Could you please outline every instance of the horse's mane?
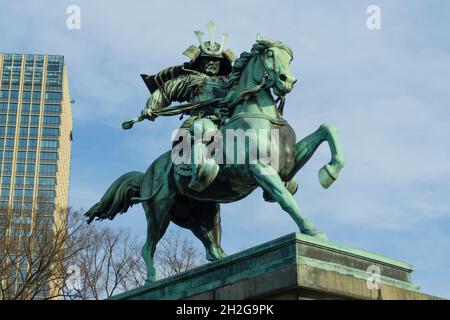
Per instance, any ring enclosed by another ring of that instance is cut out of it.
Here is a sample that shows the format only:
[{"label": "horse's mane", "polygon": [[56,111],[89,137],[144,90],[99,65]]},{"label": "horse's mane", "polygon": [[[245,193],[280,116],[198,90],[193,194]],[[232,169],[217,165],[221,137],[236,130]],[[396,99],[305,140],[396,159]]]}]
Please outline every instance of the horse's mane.
[{"label": "horse's mane", "polygon": [[287,46],[281,43],[280,41],[262,39],[257,41],[252,47],[250,52],[245,51],[241,53],[238,59],[236,59],[233,65],[231,73],[229,77],[229,81],[227,86],[228,90],[228,94],[221,102],[222,105],[226,105],[230,103],[236,99],[236,95],[238,94],[237,89],[240,79],[245,68],[253,57],[259,54],[263,51],[271,47],[277,47],[286,50],[293,58],[293,53],[291,49]]}]

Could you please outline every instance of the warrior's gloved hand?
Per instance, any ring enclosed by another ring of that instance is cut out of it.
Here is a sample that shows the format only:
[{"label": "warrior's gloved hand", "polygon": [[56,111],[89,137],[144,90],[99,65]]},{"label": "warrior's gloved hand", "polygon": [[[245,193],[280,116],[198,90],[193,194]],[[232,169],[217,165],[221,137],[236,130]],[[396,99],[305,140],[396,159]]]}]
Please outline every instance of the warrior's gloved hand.
[{"label": "warrior's gloved hand", "polygon": [[142,117],[148,120],[153,121],[157,118],[157,115],[153,114],[151,109],[149,108],[144,108],[141,113],[141,117]]},{"label": "warrior's gloved hand", "polygon": [[155,121],[154,120],[157,116],[152,113],[150,108],[144,108],[141,112],[141,114],[136,118],[126,121],[122,123],[122,128],[125,130],[131,129],[135,123],[140,122],[146,119],[147,119],[151,121]]}]

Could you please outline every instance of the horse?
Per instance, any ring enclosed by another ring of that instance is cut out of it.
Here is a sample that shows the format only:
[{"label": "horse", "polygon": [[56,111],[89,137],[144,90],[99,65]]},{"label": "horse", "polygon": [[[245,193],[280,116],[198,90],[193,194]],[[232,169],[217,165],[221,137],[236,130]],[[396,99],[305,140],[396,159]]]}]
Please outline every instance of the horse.
[{"label": "horse", "polygon": [[142,203],[147,221],[147,239],[142,249],[142,255],[147,267],[146,283],[157,281],[154,260],[155,248],[171,222],[188,229],[200,240],[205,248],[207,260],[213,261],[226,256],[220,244],[220,204],[237,201],[246,197],[258,187],[262,188],[266,197],[279,204],[284,211],[288,213],[302,233],[316,238],[327,239],[301,211],[294,197],[292,188],[287,187],[294,179],[295,174],[307,163],[322,142],[327,141],[331,152],[331,160],[319,169],[318,178],[322,187],[327,188],[338,178],[339,173],[344,166],[344,157],[335,127],[330,124],[323,124],[315,131],[297,142],[294,130],[282,116],[285,97],[292,89],[296,81],[290,69],[293,54],[290,48],[278,41],[258,39],[249,52],[243,52],[235,62],[230,77],[229,92],[221,103],[229,107],[230,115],[219,129],[225,138],[227,130],[257,130],[269,132],[275,129],[278,133],[278,140],[268,135],[248,136],[249,142],[242,148],[232,148],[236,153],[232,156],[227,155],[226,149],[236,141],[224,138],[223,149],[225,156],[230,158],[241,156],[248,160],[251,142],[275,148],[279,160],[276,166],[262,159],[238,164],[232,161],[221,164],[216,177],[204,191],[194,191],[188,187],[189,178],[178,174],[170,150],[161,155],[153,162],[145,173],[137,172],[129,172],[118,178],[109,188],[99,202],[94,205],[86,214],[89,224],[94,220],[113,219],[117,214],[126,212],[130,206],[136,203]]}]

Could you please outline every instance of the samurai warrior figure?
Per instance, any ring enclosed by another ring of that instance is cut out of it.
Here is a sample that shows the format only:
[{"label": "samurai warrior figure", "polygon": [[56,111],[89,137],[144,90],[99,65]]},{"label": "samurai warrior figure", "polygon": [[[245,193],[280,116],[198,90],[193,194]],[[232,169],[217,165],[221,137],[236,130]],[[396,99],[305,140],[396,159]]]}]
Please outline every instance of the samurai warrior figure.
[{"label": "samurai warrior figure", "polygon": [[[126,122],[122,125],[124,129],[130,129],[134,123],[145,119],[153,121],[160,115],[186,114],[190,116],[179,128],[187,130],[193,138],[194,134],[203,136],[207,132],[210,137],[217,130],[221,115],[218,101],[227,95],[228,76],[231,72],[235,57],[232,51],[224,48],[229,35],[224,33],[220,44],[215,41],[215,31],[216,25],[212,21],[208,25],[209,35],[209,41],[203,41],[204,34],[200,31],[194,32],[199,42],[199,46],[192,45],[184,51],[184,55],[190,58],[189,62],[165,69],[155,75],[141,75],[151,93],[143,110],[138,118]],[[219,170],[219,166],[214,159],[206,157],[206,142],[201,139],[194,139],[192,147],[195,157],[191,162],[189,170],[185,170],[185,175],[192,176],[188,187],[199,192],[205,189],[215,178]],[[171,106],[172,102],[189,102],[186,104]]]}]

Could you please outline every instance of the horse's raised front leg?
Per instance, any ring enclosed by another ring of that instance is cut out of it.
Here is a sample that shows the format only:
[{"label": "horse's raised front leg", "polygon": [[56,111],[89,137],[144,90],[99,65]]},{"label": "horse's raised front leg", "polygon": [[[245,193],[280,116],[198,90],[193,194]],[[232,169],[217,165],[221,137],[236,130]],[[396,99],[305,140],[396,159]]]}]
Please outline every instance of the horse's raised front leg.
[{"label": "horse's raised front leg", "polygon": [[278,174],[270,165],[260,162],[250,166],[250,173],[262,189],[270,195],[272,199],[279,203],[283,210],[287,212],[295,222],[302,233],[312,236],[324,239],[327,239],[325,234],[316,229],[312,222],[306,218],[301,210],[300,210],[294,197],[288,190]]},{"label": "horse's raised front leg", "polygon": [[295,166],[288,178],[291,179],[309,160],[323,141],[327,141],[329,145],[331,154],[331,161],[322,167],[319,171],[318,175],[320,184],[325,188],[328,188],[338,177],[340,171],[344,166],[344,158],[342,148],[338,137],[336,128],[332,125],[328,124],[322,124],[316,131],[296,143],[295,150]]}]

